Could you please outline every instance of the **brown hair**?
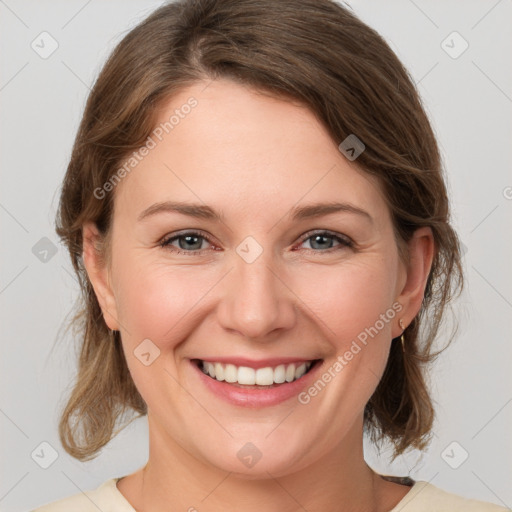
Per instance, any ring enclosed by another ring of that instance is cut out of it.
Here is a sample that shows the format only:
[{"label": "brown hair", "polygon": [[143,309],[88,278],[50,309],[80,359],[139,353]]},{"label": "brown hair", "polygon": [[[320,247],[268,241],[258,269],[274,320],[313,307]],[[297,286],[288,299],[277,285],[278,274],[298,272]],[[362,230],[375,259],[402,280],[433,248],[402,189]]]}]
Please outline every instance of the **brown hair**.
[{"label": "brown hair", "polygon": [[141,147],[152,131],[160,108],[175,93],[196,82],[224,77],[270,94],[305,104],[325,125],[337,145],[353,133],[367,146],[356,162],[362,169],[378,178],[390,209],[398,244],[405,258],[404,245],[418,227],[430,226],[434,235],[436,251],[420,312],[405,331],[405,354],[398,339],[393,341],[384,375],[365,409],[365,429],[376,444],[386,439],[393,443],[395,457],[409,447],[426,448],[435,416],[425,377],[427,366],[441,351],[433,352],[433,343],[448,303],[462,288],[463,279],[458,239],[449,222],[449,205],[437,141],[411,77],[383,38],[347,9],[330,0],[183,0],[163,5],[124,37],[105,64],[88,98],[63,184],[57,218],[57,233],[66,244],[82,290],[78,312],[72,323],[81,340],[77,379],[60,419],[59,434],[65,450],[79,460],[89,460],[115,435],[114,430],[125,414],[147,414],[147,409],[130,376],[118,334],[112,339],[82,261],[82,225],[93,220],[108,241],[114,192],[98,200],[93,191],[104,186],[130,153]]}]

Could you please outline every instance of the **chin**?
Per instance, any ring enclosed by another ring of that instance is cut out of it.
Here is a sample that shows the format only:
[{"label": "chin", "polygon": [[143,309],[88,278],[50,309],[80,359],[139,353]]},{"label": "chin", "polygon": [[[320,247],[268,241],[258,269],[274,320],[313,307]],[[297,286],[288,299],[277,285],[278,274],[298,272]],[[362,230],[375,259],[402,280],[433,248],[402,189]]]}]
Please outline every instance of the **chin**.
[{"label": "chin", "polygon": [[299,440],[295,447],[288,443],[277,446],[274,441],[265,440],[266,433],[260,436],[261,442],[254,438],[254,442],[231,440],[223,446],[218,445],[213,452],[207,446],[201,457],[206,464],[214,466],[223,471],[231,473],[238,478],[248,480],[267,479],[271,477],[279,477],[288,475],[311,464],[311,460],[304,460],[305,453],[304,442]]}]

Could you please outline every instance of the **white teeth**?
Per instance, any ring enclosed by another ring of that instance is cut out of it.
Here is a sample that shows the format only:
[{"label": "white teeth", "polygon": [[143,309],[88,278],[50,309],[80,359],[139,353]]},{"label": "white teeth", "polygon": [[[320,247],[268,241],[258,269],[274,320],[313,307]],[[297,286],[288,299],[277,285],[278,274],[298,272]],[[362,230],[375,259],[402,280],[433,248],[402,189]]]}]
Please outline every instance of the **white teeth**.
[{"label": "white teeth", "polygon": [[264,368],[260,368],[255,371],[255,384],[260,385],[272,385],[274,382],[274,370],[270,367],[266,367]]},{"label": "white teeth", "polygon": [[231,383],[237,382],[238,374],[238,372],[236,366],[231,364],[227,364],[225,367],[224,372],[224,377],[226,381],[226,382]]},{"label": "white teeth", "polygon": [[214,365],[210,363],[207,364],[207,369],[209,374],[211,377],[215,377],[215,372]]},{"label": "white teeth", "polygon": [[287,366],[285,376],[285,380],[288,382],[292,382],[295,378],[295,365],[290,364],[290,365]]},{"label": "white teeth", "polygon": [[232,364],[224,364],[217,362],[212,363],[210,362],[202,361],[200,366],[204,373],[219,381],[225,381],[229,383],[238,383],[244,385],[254,385],[269,386],[275,383],[280,384],[287,382],[291,382],[300,378],[308,371],[313,362],[300,363],[282,364],[275,367],[267,367],[256,369],[242,366],[238,367]]},{"label": "white teeth", "polygon": [[256,373],[254,369],[247,367],[239,367],[238,370],[238,376],[237,380],[239,384],[248,385],[254,385],[255,381]]},{"label": "white teeth", "polygon": [[220,381],[222,381],[225,379],[224,375],[224,371],[223,367],[221,363],[215,363],[214,368],[215,374],[215,378]]},{"label": "white teeth", "polygon": [[294,377],[297,379],[304,375],[306,371],[306,366],[304,363],[302,364],[296,368]]},{"label": "white teeth", "polygon": [[278,365],[274,370],[274,382],[280,384],[280,383],[284,383],[286,379],[286,370],[285,365]]}]

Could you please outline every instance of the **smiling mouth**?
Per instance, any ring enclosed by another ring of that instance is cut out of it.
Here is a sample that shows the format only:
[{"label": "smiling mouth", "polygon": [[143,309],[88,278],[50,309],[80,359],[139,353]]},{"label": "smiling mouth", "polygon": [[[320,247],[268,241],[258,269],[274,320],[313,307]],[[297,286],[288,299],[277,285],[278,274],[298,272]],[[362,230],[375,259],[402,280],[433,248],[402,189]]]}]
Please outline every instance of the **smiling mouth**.
[{"label": "smiling mouth", "polygon": [[220,382],[225,382],[237,387],[260,389],[266,389],[293,382],[300,379],[322,360],[320,359],[295,363],[282,364],[271,367],[267,367],[255,369],[245,366],[237,366],[233,364],[227,364],[219,362],[212,362],[196,359],[194,362],[204,374],[213,379]]}]

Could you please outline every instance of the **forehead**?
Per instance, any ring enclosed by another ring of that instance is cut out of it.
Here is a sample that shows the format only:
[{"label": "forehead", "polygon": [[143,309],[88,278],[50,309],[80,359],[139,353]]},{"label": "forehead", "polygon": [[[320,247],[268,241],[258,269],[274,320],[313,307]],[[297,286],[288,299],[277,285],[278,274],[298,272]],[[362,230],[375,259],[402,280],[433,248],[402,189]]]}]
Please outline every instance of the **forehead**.
[{"label": "forehead", "polygon": [[381,191],[376,180],[344,157],[324,126],[309,109],[294,102],[269,96],[226,80],[207,82],[196,83],[173,96],[160,110],[152,137],[154,147],[145,155],[118,187],[116,202],[127,214],[139,212],[154,202],[172,200],[202,202],[226,211],[233,210],[244,211],[249,215],[271,213],[294,206],[301,202],[336,201],[344,200],[372,210],[383,216],[385,207]]}]

